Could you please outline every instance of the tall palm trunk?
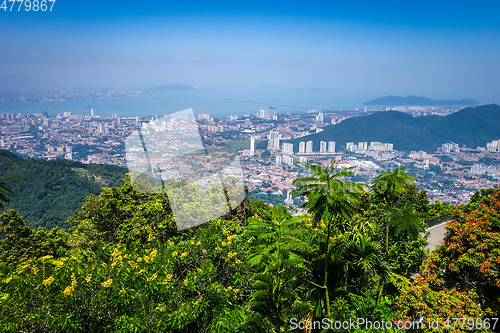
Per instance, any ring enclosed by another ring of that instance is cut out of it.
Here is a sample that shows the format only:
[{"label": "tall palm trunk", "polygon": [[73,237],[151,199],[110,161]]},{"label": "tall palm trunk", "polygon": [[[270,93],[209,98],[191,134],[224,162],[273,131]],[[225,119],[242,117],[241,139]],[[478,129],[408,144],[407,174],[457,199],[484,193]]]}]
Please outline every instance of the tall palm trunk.
[{"label": "tall palm trunk", "polygon": [[327,313],[329,316],[330,314],[330,303],[328,287],[327,283],[328,281],[328,273],[329,253],[329,246],[331,227],[332,221],[330,220],[328,224],[327,234],[326,247],[325,261],[324,272],[324,280],[325,298]]},{"label": "tall palm trunk", "polygon": [[[377,307],[380,304],[382,295],[383,293],[384,286],[384,282],[382,276],[381,277],[378,290],[378,294],[376,304]],[[386,229],[386,254],[386,261],[390,260],[389,259],[389,224],[387,224]]]},{"label": "tall palm trunk", "polygon": [[388,259],[389,245],[388,247],[389,243],[389,224],[387,224],[386,229],[386,259]]}]

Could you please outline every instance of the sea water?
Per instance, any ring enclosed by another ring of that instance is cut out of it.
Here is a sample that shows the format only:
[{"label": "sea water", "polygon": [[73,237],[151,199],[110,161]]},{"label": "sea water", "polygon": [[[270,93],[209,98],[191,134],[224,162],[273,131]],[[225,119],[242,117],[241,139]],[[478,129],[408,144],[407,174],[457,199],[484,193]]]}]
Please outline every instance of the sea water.
[{"label": "sea water", "polygon": [[208,114],[212,117],[221,118],[234,114],[240,116],[258,113],[262,109],[271,109],[280,113],[304,111],[321,107],[322,111],[352,110],[356,108],[363,109],[364,105],[361,103],[369,99],[342,96],[340,92],[329,89],[309,90],[287,89],[266,89],[246,90],[212,89],[205,90],[197,89],[181,91],[170,91],[154,93],[146,93],[134,96],[93,99],[70,101],[58,101],[31,103],[6,103],[0,104],[0,113],[32,113],[46,111],[50,117],[69,112],[73,114],[90,115],[90,109],[94,109],[98,116],[108,117],[115,113],[120,117],[145,116],[159,114],[169,114],[185,109],[192,108],[195,114]]}]

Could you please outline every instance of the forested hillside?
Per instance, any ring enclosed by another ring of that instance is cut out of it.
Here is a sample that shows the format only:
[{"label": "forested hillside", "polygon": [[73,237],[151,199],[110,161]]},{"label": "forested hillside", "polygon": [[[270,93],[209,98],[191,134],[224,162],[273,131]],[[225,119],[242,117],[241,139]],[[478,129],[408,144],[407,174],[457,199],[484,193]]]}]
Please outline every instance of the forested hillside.
[{"label": "forested hillside", "polygon": [[119,186],[128,169],[110,165],[84,164],[78,162],[58,159],[49,161],[38,159],[26,159],[5,150],[0,150],[0,178],[15,177],[21,178],[17,181],[9,183],[9,187],[13,192],[10,203],[6,203],[2,212],[8,209],[16,209],[30,227],[34,228],[41,226],[50,229],[54,227],[68,228],[70,226],[65,221],[76,210],[80,209],[86,197],[91,194],[98,195],[101,191],[101,187]]},{"label": "forested hillside", "polygon": [[337,150],[344,149],[347,142],[371,141],[388,142],[394,144],[394,149],[403,151],[422,150],[429,152],[433,152],[444,143],[451,141],[472,148],[479,146],[486,147],[486,143],[498,139],[500,124],[500,106],[492,104],[475,107],[469,107],[447,116],[439,116],[435,115],[429,116],[413,117],[409,114],[396,111],[387,111],[379,112],[366,116],[349,118],[336,125],[326,126],[322,132],[297,139],[287,141],[293,143],[297,152],[299,142],[312,140],[314,144],[314,150],[318,152],[320,141],[337,141]]},{"label": "forested hillside", "polygon": [[[283,206],[271,207],[257,200],[247,200],[224,216],[190,229],[178,231],[167,196],[163,193],[141,193],[127,178],[121,187],[103,188],[100,194],[87,197],[83,206],[67,220],[74,226],[69,233],[59,228],[31,230],[15,210],[0,214],[0,332],[170,332],[174,333],[401,332],[401,327],[419,327],[419,332],[493,332],[494,316],[499,313],[500,281],[500,223],[500,190],[489,190],[477,193],[470,204],[453,208],[455,221],[449,223],[444,243],[429,255],[426,245],[425,219],[451,210],[449,205],[428,204],[426,193],[416,188],[413,177],[402,166],[391,172],[381,172],[371,187],[346,181],[353,173],[351,168],[340,170],[333,161],[330,165],[302,164],[311,171],[310,176],[295,180],[295,194],[307,197],[307,215],[293,215]],[[186,208],[186,214],[211,207],[211,200],[204,200]],[[441,330],[435,330],[428,322],[439,318]],[[457,324],[444,321],[454,317],[466,320]]]}]

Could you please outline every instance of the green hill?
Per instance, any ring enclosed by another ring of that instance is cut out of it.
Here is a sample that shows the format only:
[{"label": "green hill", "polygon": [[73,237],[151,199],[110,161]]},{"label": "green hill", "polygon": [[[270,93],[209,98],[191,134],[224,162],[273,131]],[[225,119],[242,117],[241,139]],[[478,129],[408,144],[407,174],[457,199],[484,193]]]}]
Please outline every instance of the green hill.
[{"label": "green hill", "polygon": [[450,141],[473,148],[480,146],[486,147],[486,143],[500,138],[500,106],[492,104],[482,106],[466,108],[458,112],[445,116],[430,116],[414,117],[409,114],[396,111],[379,112],[366,116],[347,119],[338,124],[325,127],[323,132],[288,141],[294,143],[294,149],[298,152],[298,142],[313,140],[315,152],[319,150],[320,141],[336,141],[338,150],[346,146],[346,142],[373,141],[394,143],[394,149],[403,151],[422,150],[433,152],[444,143]]},{"label": "green hill", "polygon": [[109,165],[87,164],[66,160],[54,160],[48,161],[40,159],[26,159],[5,150],[0,150],[0,178],[19,177],[20,181],[8,182],[7,186],[14,192],[10,200],[0,212],[10,209],[15,209],[22,215],[29,226],[33,228],[40,226],[50,229],[56,226],[68,229],[69,225],[64,221],[76,211],[81,208],[85,198],[91,194],[98,195],[101,191],[101,187],[116,186],[122,185],[127,168]]}]

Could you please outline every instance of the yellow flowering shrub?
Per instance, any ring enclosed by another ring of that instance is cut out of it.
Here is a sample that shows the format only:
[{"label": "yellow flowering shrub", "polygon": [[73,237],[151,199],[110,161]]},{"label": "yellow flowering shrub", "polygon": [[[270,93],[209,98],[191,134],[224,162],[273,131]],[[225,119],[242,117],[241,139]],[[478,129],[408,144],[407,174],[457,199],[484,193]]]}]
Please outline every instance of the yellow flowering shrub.
[{"label": "yellow flowering shrub", "polygon": [[73,290],[70,286],[67,286],[63,292],[64,295],[69,296],[72,294]]},{"label": "yellow flowering shrub", "polygon": [[101,283],[101,287],[102,286],[106,288],[108,288],[112,285],[113,279],[109,279],[106,281]]},{"label": "yellow flowering shrub", "polygon": [[50,286],[54,281],[54,277],[52,276],[48,277],[47,279],[43,280],[43,285],[48,286]]},{"label": "yellow flowering shrub", "polygon": [[154,273],[151,277],[147,278],[147,282],[148,282],[152,281],[156,279],[158,275],[158,273]]},{"label": "yellow flowering shrub", "polygon": [[76,277],[74,273],[72,273],[71,278],[71,287],[74,291],[74,289],[77,285]]},{"label": "yellow flowering shrub", "polygon": [[165,278],[162,283],[164,285],[168,283],[173,277],[173,274],[168,274]]}]

